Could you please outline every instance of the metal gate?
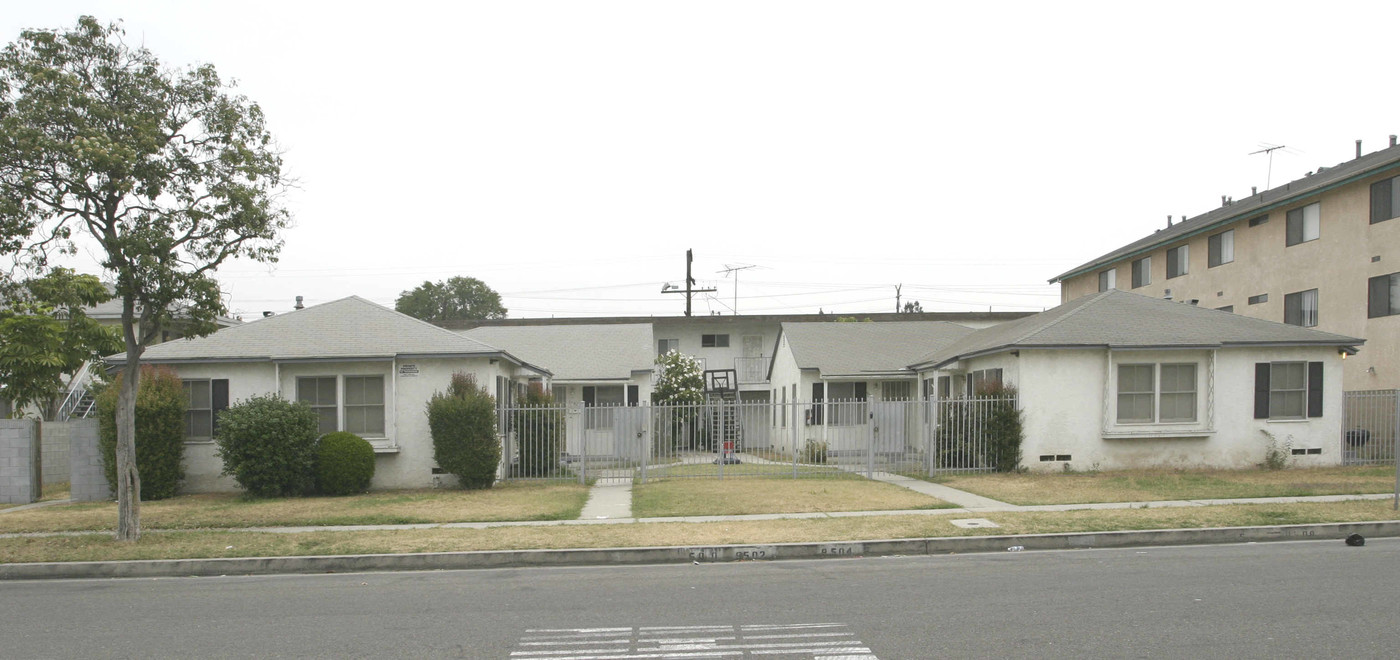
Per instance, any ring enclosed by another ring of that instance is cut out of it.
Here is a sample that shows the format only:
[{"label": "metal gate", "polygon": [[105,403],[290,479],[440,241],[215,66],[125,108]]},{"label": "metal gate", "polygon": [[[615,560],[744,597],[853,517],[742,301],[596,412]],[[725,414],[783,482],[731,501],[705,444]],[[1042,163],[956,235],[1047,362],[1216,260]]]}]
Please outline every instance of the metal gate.
[{"label": "metal gate", "polygon": [[1400,438],[1400,390],[1369,390],[1344,392],[1345,408],[1342,443],[1343,463],[1347,465],[1392,464],[1395,459],[1397,438]]}]

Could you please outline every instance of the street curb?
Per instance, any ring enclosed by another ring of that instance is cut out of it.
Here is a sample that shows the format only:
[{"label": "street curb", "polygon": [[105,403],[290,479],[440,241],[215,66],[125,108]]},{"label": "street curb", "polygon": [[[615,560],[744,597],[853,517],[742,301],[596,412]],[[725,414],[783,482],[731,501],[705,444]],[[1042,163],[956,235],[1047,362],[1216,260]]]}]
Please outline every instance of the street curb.
[{"label": "street curb", "polygon": [[703,546],[458,552],[327,556],[272,557],[0,564],[0,580],[219,576],[389,571],[454,570],[492,568],[699,563],[1005,552],[1014,546],[1026,550],[1091,549],[1333,539],[1359,534],[1366,537],[1400,537],[1400,521],[1384,521],[1273,526],[930,538],[841,542]]}]

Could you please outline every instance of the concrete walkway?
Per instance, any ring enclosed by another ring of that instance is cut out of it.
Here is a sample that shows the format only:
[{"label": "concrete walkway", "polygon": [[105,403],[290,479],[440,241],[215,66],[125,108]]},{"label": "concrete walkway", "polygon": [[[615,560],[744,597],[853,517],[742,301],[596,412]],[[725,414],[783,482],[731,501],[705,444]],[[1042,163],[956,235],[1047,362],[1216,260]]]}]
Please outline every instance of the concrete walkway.
[{"label": "concrete walkway", "polygon": [[610,478],[602,481],[609,483],[595,485],[590,489],[589,496],[580,515],[580,520],[607,520],[632,518],[632,483],[630,479]]},{"label": "concrete walkway", "polygon": [[969,510],[1019,510],[1017,506],[943,485],[892,473],[876,472],[870,477],[874,480],[898,486],[933,497]]}]

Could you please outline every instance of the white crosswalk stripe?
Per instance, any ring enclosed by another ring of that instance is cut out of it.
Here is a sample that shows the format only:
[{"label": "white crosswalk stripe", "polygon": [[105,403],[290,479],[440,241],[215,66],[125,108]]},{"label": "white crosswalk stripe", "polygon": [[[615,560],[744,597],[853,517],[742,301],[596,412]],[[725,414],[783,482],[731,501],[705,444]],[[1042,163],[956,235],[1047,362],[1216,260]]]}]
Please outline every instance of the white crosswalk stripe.
[{"label": "white crosswalk stripe", "polygon": [[629,660],[641,658],[677,659],[700,658],[731,658],[780,656],[818,660],[878,660],[877,656],[840,623],[802,623],[798,624],[777,624],[619,627],[529,629],[510,656],[522,660]]}]

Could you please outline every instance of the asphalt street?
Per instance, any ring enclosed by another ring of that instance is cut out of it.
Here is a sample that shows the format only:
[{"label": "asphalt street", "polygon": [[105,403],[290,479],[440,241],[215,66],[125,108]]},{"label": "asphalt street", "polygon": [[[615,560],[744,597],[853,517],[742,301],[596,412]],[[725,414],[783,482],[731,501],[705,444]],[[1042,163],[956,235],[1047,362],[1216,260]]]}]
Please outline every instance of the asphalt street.
[{"label": "asphalt street", "polygon": [[1357,549],[1335,540],[1215,546],[1003,553],[978,555],[711,564],[244,577],[0,582],[0,657],[285,657],[660,658],[1219,657],[1394,657],[1400,653],[1400,539],[1376,539]]}]

